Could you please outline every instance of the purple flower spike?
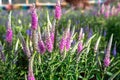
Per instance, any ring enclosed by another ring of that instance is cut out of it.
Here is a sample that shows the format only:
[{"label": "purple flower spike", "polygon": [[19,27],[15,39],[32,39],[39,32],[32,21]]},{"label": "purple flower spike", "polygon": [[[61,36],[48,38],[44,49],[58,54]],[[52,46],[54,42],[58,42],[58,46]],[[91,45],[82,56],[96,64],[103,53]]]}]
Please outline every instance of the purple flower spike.
[{"label": "purple flower spike", "polygon": [[82,51],[83,47],[83,45],[81,41],[78,45],[78,53],[80,53]]},{"label": "purple flower spike", "polygon": [[36,11],[36,9],[34,7],[31,11],[31,19],[32,17],[31,24],[31,28],[34,30],[36,30],[38,26],[38,17]]},{"label": "purple flower spike", "polygon": [[46,39],[46,47],[49,53],[50,52],[51,53],[53,49],[53,45],[50,37],[49,35]]},{"label": "purple flower spike", "polygon": [[39,42],[38,40],[38,44],[39,52],[42,54],[44,54],[46,50],[44,43],[41,39]]},{"label": "purple flower spike", "polygon": [[59,49],[60,47],[60,52],[61,54],[64,50],[64,48],[66,44],[66,38],[63,36],[60,42]]},{"label": "purple flower spike", "polygon": [[116,48],[116,42],[114,45],[113,52],[113,54],[115,57],[117,53]]},{"label": "purple flower spike", "polygon": [[55,18],[59,20],[61,17],[61,9],[60,0],[58,0],[55,8]]},{"label": "purple flower spike", "polygon": [[9,44],[10,42],[11,44],[12,40],[13,33],[11,28],[8,28],[6,34],[6,40]]},{"label": "purple flower spike", "polygon": [[50,36],[52,43],[53,45],[54,43],[54,32],[50,32]]},{"label": "purple flower spike", "polygon": [[110,65],[110,58],[108,57],[107,56],[104,60],[104,66],[107,67]]},{"label": "purple flower spike", "polygon": [[109,41],[109,45],[108,43],[107,49],[104,60],[104,66],[107,67],[110,65],[110,54],[112,43],[113,38],[113,34],[112,33],[110,40]]},{"label": "purple flower spike", "polygon": [[69,50],[71,46],[71,37],[70,32],[66,40],[66,51],[70,51]]}]

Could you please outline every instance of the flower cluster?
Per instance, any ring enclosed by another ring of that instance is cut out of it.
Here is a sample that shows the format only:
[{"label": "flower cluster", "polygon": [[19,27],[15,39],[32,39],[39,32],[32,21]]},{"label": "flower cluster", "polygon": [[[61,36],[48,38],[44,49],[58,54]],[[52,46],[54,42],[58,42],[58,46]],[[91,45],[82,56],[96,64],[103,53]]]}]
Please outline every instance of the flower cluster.
[{"label": "flower cluster", "polygon": [[102,15],[106,18],[109,18],[111,16],[117,16],[120,12],[120,3],[118,3],[117,7],[113,6],[112,7],[109,5],[105,5],[103,4],[100,9],[100,14],[98,15]]}]

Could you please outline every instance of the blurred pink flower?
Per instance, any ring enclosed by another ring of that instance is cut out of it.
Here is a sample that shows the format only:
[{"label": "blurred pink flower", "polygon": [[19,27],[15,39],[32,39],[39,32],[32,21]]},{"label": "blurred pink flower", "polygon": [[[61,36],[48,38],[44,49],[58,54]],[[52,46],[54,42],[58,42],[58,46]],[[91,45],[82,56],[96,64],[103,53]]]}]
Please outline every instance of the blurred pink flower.
[{"label": "blurred pink flower", "polygon": [[106,8],[106,12],[104,14],[105,18],[109,18],[110,14],[110,5],[107,5]]},{"label": "blurred pink flower", "polygon": [[105,5],[103,3],[100,10],[100,14],[102,14],[102,16],[105,12]]}]

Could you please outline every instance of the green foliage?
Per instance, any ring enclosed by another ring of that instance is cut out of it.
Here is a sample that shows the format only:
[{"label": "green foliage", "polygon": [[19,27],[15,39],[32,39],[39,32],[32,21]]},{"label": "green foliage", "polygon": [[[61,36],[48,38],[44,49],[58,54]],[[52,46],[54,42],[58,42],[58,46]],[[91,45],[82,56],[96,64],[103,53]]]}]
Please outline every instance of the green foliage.
[{"label": "green foliage", "polygon": [[111,34],[113,33],[114,35],[113,43],[114,45],[116,41],[117,43],[117,51],[120,52],[120,36],[119,38],[120,32],[120,21],[119,23],[120,19],[120,16],[118,16],[114,17],[116,16],[112,17],[107,20],[106,21],[106,25],[105,25],[107,29],[107,34],[106,39],[108,40]]},{"label": "green foliage", "polygon": [[[104,50],[109,40],[112,33],[114,34],[113,40],[113,44],[116,40],[118,49],[120,44],[119,38],[120,32],[120,28],[119,17],[112,17],[108,19],[104,19],[103,17],[87,16],[80,15],[78,16],[75,14],[73,17],[73,12],[70,18],[69,15],[63,16],[59,23],[59,31],[58,38],[62,37],[63,31],[67,25],[68,19],[70,19],[72,23],[71,27],[75,26],[75,34],[73,39],[76,40],[76,43],[72,45],[71,50],[67,52],[65,51],[62,55],[60,52],[58,46],[57,47],[52,53],[47,52],[44,54],[36,53],[35,56],[33,64],[34,73],[36,80],[79,80],[77,79],[84,80],[111,80],[116,79],[114,80],[119,80],[120,74],[120,53],[119,55],[118,53],[116,57],[111,56],[111,63],[109,67],[105,68],[103,63],[104,55]],[[30,28],[29,23],[30,25],[29,17],[24,19],[22,19],[22,15],[16,22],[16,20],[12,15],[12,27],[14,35],[13,38],[13,42],[11,46],[10,45],[6,43],[5,38],[1,38],[5,33],[6,28],[2,26],[0,26],[0,41],[2,42],[3,50],[6,60],[4,63],[1,59],[0,62],[0,79],[4,80],[8,79],[9,80],[22,80],[27,79],[28,69],[28,59],[21,46],[23,44],[19,41],[18,37],[18,33],[21,32],[29,46],[32,39],[26,35],[26,30]],[[93,34],[89,39],[87,38],[89,31],[85,32],[85,39],[83,40],[84,48],[80,53],[77,52],[78,42],[79,44],[78,38],[78,34],[81,27],[85,27],[88,26],[93,30]],[[39,18],[40,22],[39,22],[42,34],[43,33],[45,33],[45,29],[47,24],[46,20],[44,16],[40,16]],[[98,41],[99,44],[97,53],[94,51],[94,47],[97,41]],[[104,28],[107,32],[107,37],[103,36]],[[50,17],[50,21],[52,21],[54,17]],[[57,42],[57,45],[59,45],[59,42]],[[38,14],[41,15],[42,13]]]}]

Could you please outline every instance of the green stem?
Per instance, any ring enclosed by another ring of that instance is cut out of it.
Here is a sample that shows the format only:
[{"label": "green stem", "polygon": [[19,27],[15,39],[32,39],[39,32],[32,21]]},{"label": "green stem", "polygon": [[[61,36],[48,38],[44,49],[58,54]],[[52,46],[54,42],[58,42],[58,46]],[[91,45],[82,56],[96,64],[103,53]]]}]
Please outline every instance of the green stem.
[{"label": "green stem", "polygon": [[102,74],[102,80],[104,80],[104,76],[106,71],[106,68],[105,68]]},{"label": "green stem", "polygon": [[75,72],[76,74],[76,80],[78,80],[78,75],[79,77],[78,70],[78,63],[77,63]]},{"label": "green stem", "polygon": [[54,36],[55,36],[54,41],[54,51],[56,49],[57,43],[56,44],[57,40],[57,33],[58,25],[58,21],[57,19],[56,23]]},{"label": "green stem", "polygon": [[29,64],[28,68],[29,66],[29,71],[32,72],[33,72],[33,64],[34,58],[36,53],[34,53],[29,59]]}]

